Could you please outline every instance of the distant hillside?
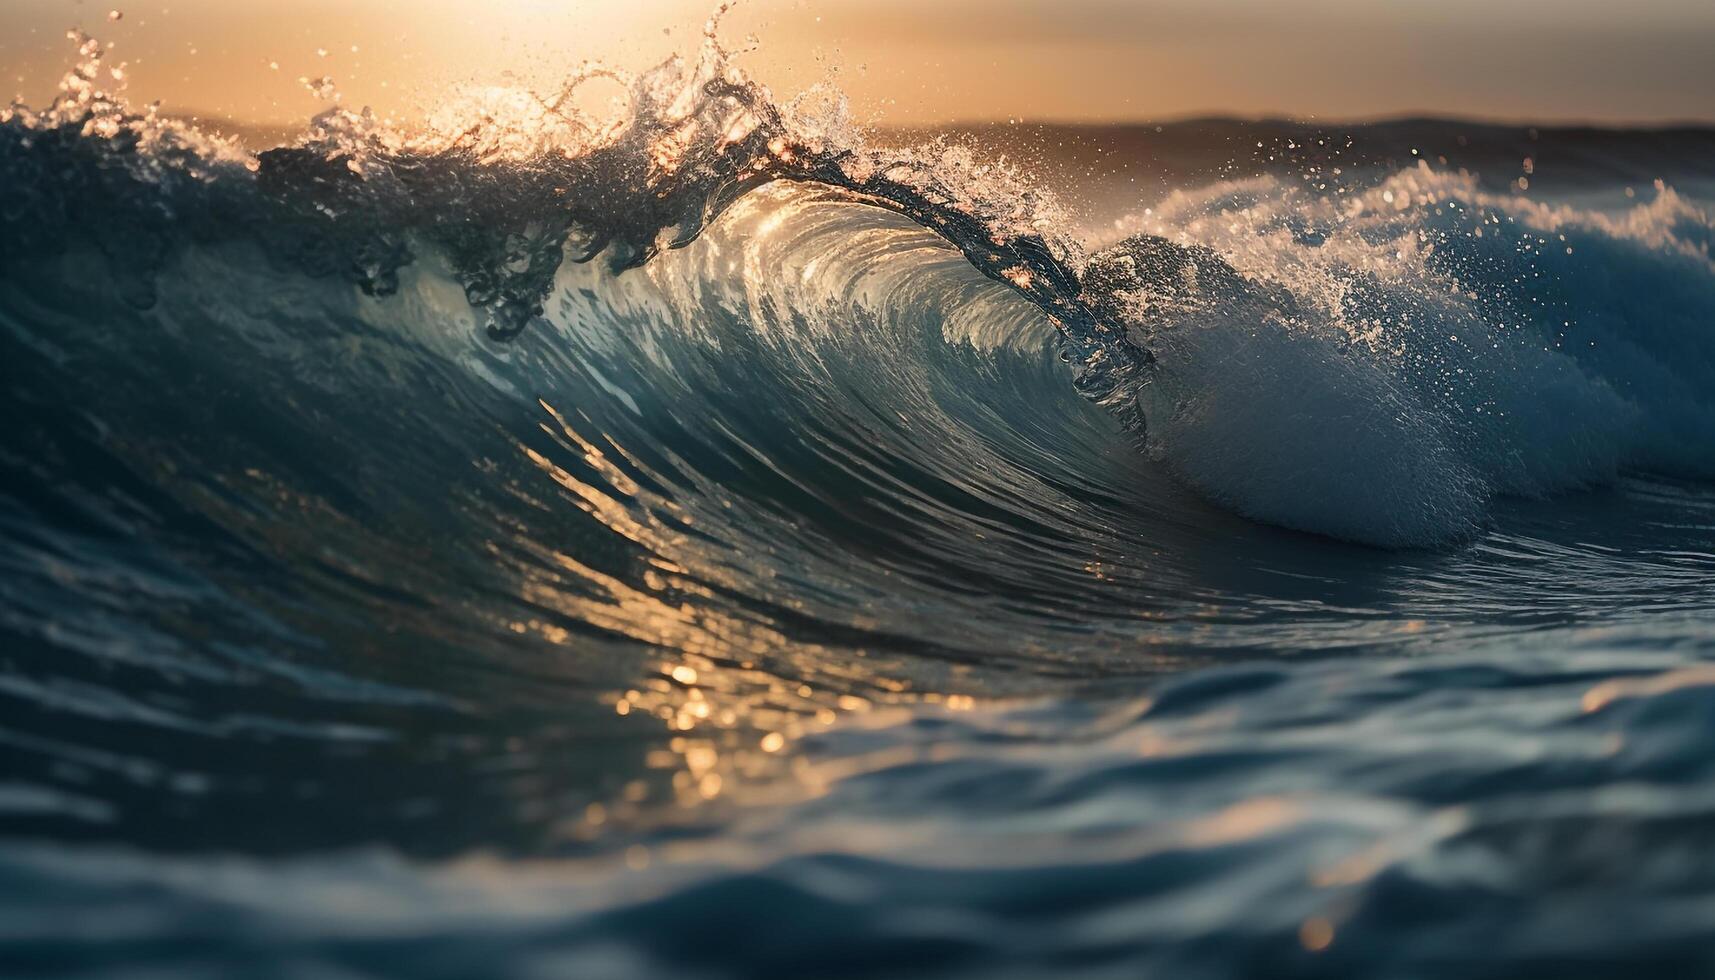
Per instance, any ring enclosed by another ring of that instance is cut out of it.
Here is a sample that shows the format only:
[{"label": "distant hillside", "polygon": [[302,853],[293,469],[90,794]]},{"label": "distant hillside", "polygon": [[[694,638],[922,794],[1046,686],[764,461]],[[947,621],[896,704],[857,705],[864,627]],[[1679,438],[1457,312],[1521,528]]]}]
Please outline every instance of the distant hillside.
[{"label": "distant hillside", "polygon": [[[1302,175],[1319,166],[1323,171],[1410,167],[1421,159],[1439,168],[1465,169],[1492,190],[1517,189],[1522,176],[1534,192],[1554,195],[1634,184],[1641,194],[1658,178],[1687,191],[1715,197],[1715,127],[1688,126],[1659,128],[1535,127],[1435,118],[1415,118],[1363,123],[1302,122],[1274,119],[1201,118],[1170,122],[1111,125],[979,123],[933,128],[879,128],[870,134],[875,145],[916,145],[935,138],[948,138],[984,158],[1004,158],[1025,167],[1077,209],[1110,214],[1114,201],[1147,203],[1178,187],[1269,173]],[[198,125],[235,137],[254,150],[291,140],[301,128],[252,125],[205,117]]]},{"label": "distant hillside", "polygon": [[1521,176],[1535,189],[1553,194],[1635,183],[1644,191],[1655,178],[1698,187],[1715,186],[1715,127],[1638,128],[1534,127],[1427,118],[1355,124],[1209,118],[1154,124],[1094,125],[997,123],[878,131],[873,138],[880,143],[913,144],[939,135],[951,138],[982,154],[1012,158],[1076,197],[1107,198],[1118,192],[1153,198],[1177,186],[1270,173],[1304,174],[1310,168],[1406,167],[1423,158],[1436,167],[1467,170],[1491,188],[1516,187]]}]

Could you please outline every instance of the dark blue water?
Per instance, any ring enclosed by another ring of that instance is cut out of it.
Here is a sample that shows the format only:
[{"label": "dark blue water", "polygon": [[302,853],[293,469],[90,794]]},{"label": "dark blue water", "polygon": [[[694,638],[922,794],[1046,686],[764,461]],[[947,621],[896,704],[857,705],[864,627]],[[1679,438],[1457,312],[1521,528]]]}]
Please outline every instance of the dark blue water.
[{"label": "dark blue water", "polygon": [[0,976],[12,977],[1689,976],[1715,971],[1715,272],[1708,205],[1665,179],[1660,146],[1616,150],[1561,196],[1524,194],[1446,167],[1306,164],[1075,215],[961,150],[867,151],[829,117],[771,106],[712,54],[636,84],[631,126],[612,141],[544,155],[541,119],[463,137],[396,134],[333,110],[295,145],[257,156],[131,112],[92,85],[88,99],[0,121]]}]

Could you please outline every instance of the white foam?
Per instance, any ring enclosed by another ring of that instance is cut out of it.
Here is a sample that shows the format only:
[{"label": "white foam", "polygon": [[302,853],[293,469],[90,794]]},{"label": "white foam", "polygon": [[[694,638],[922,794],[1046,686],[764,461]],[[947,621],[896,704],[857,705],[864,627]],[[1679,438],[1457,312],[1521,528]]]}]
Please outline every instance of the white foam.
[{"label": "white foam", "polygon": [[1715,475],[1715,266],[1709,259],[1710,216],[1668,189],[1631,211],[1611,216],[1482,192],[1469,180],[1420,167],[1348,196],[1312,194],[1270,178],[1176,194],[1155,210],[1141,230],[1179,243],[1209,245],[1231,269],[1221,278],[1182,269],[1176,284],[1154,283],[1128,299],[1160,366],[1142,396],[1153,453],[1204,494],[1255,519],[1384,546],[1434,545],[1472,532],[1495,495],[1546,495],[1610,479],[1626,468],[1693,476]]}]

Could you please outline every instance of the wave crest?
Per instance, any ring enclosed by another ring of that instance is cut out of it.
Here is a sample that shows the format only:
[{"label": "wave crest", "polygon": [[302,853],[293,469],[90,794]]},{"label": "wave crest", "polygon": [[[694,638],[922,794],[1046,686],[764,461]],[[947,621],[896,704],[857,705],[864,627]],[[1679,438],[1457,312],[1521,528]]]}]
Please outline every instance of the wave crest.
[{"label": "wave crest", "polygon": [[1121,320],[1159,359],[1141,398],[1153,452],[1205,493],[1263,521],[1385,545],[1434,545],[1475,532],[1495,495],[1540,496],[1607,481],[1626,468],[1704,478],[1715,462],[1715,274],[1708,252],[1709,214],[1663,187],[1651,203],[1614,215],[1481,192],[1472,180],[1424,166],[1354,190],[1314,194],[1273,177],[1177,193],[1136,222],[1149,232],[1096,256],[1091,274],[1113,290],[1103,312]]},{"label": "wave crest", "polygon": [[[585,64],[556,95],[497,91],[449,107],[427,126],[405,131],[340,106],[329,79],[309,82],[336,101],[297,142],[251,155],[182,124],[131,112],[120,95],[101,87],[106,48],[79,34],[80,61],[54,105],[39,113],[15,105],[0,122],[0,181],[11,190],[1,215],[0,262],[12,269],[87,243],[106,256],[113,283],[130,304],[150,307],[162,267],[186,245],[256,241],[273,262],[312,276],[341,276],[375,297],[398,291],[401,270],[434,252],[496,340],[511,339],[543,316],[563,264],[597,259],[620,272],[697,240],[709,223],[754,189],[779,181],[818,185],[841,198],[902,214],[956,248],[979,273],[1033,303],[1056,332],[1077,389],[1113,412],[1170,470],[1212,499],[1259,520],[1376,545],[1433,546],[1474,533],[1497,495],[1539,496],[1607,480],[1632,468],[1701,477],[1715,472],[1715,343],[1707,326],[1715,307],[1710,215],[1663,186],[1654,201],[1615,215],[1482,192],[1474,181],[1427,167],[1344,183],[1267,178],[1179,192],[1131,224],[1144,233],[1090,259],[1065,233],[1065,211],[1020,173],[944,143],[899,152],[867,149],[836,91],[822,87],[783,107],[733,65],[715,37],[715,19],[694,62],[673,59],[636,78]],[[627,109],[612,119],[585,118],[571,106],[577,88],[599,78],[622,87]]]}]

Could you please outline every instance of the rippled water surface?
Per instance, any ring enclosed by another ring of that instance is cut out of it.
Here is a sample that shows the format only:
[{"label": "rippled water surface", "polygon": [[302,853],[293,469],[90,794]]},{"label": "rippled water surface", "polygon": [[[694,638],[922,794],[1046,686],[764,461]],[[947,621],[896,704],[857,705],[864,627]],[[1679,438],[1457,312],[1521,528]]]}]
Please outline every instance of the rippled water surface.
[{"label": "rippled water surface", "polygon": [[[0,121],[0,975],[10,976],[1685,976],[1715,973],[1715,488],[1715,223],[1698,193],[1651,181],[1663,151],[1587,171],[1575,194],[1526,196],[1447,166],[1304,163],[1242,180],[1191,182],[1091,223],[959,146],[873,151],[817,103],[769,104],[709,46],[700,65],[669,65],[632,84],[632,118],[600,140],[561,147],[549,122],[408,138],[333,109],[297,143],[255,155],[130,111],[80,66],[66,104]],[[1685,158],[1683,185],[1709,179],[1706,159]]]}]

